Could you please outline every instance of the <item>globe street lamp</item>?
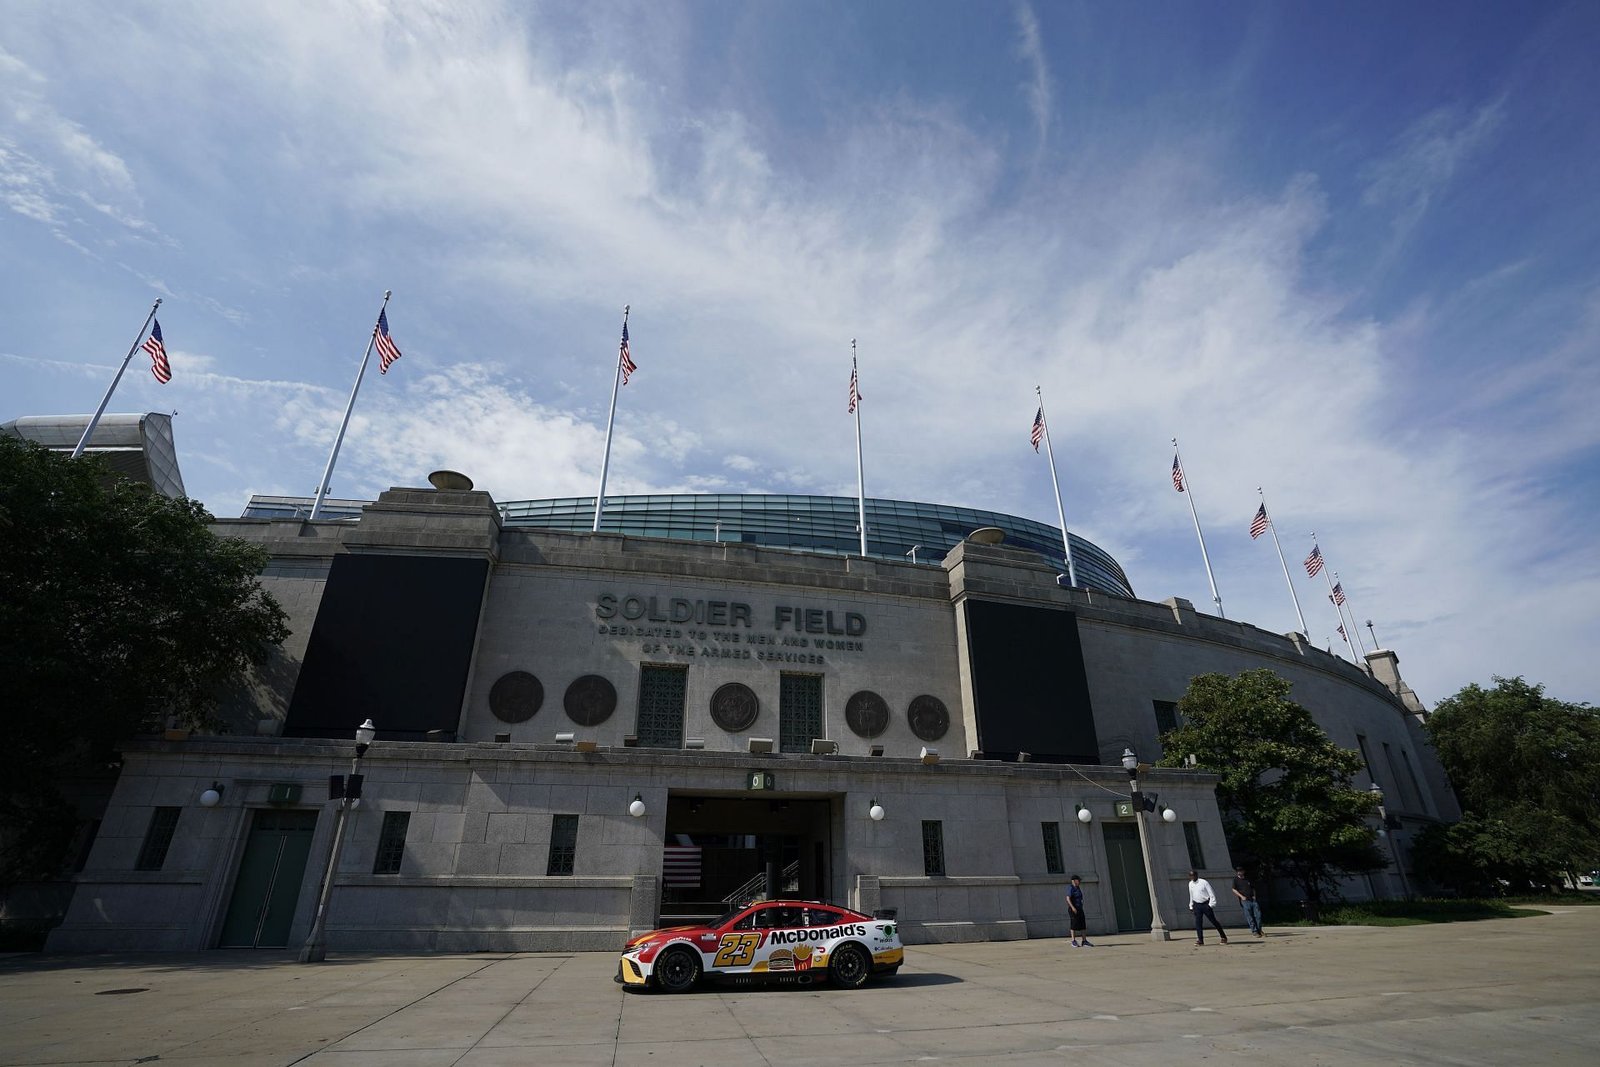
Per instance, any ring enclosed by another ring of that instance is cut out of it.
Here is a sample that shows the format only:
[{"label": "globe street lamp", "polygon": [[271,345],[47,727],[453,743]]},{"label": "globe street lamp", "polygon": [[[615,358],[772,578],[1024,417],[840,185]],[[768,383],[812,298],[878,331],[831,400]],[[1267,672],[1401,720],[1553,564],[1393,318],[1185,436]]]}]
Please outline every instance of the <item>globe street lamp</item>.
[{"label": "globe street lamp", "polygon": [[1132,805],[1138,829],[1148,892],[1152,911],[1151,930],[1152,939],[1160,941],[1170,940],[1170,935],[1161,915],[1159,898],[1154,877],[1148,834],[1145,823],[1144,804],[1137,780],[1138,760],[1131,748],[1126,748],[1122,757],[1122,764],[1129,777]]},{"label": "globe street lamp", "polygon": [[328,859],[321,882],[315,916],[311,930],[298,958],[300,963],[321,962],[326,958],[325,930],[329,899],[343,842],[343,836],[349,810],[360,800],[362,780],[359,770],[363,756],[375,737],[376,730],[372,720],[368,717],[355,732],[356,747],[350,773],[340,784],[335,825]]},{"label": "globe street lamp", "polygon": [[1400,880],[1404,899],[1410,900],[1409,886],[1394,837],[1389,830],[1387,813],[1383,803],[1385,794],[1375,780],[1370,787],[1370,791],[1375,801],[1380,821],[1379,834],[1387,839],[1388,848]]}]

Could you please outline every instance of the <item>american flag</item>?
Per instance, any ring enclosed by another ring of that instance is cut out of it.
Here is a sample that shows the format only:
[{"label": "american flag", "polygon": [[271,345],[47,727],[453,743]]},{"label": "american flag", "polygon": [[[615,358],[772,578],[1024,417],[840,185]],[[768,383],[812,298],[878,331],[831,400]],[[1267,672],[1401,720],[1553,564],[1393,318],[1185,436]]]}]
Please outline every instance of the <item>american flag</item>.
[{"label": "american flag", "polygon": [[619,356],[623,385],[628,384],[631,375],[637,368],[631,357],[629,349],[629,337],[627,323],[625,318],[622,329]]},{"label": "american flag", "polygon": [[1176,490],[1181,493],[1185,491],[1184,479],[1178,456],[1175,454],[1171,474],[1172,481]]},{"label": "american flag", "polygon": [[855,413],[859,402],[861,398],[858,387],[857,365],[853,359],[852,370],[849,383],[848,413]]},{"label": "american flag", "polygon": [[386,309],[380,311],[380,315],[375,328],[375,342],[380,355],[380,373],[386,373],[390,366],[401,357],[401,352],[391,338],[386,317]]},{"label": "american flag", "polygon": [[1333,587],[1331,598],[1336,605],[1343,605],[1345,602],[1345,595],[1342,589],[1342,583],[1336,583]]},{"label": "american flag", "polygon": [[1324,561],[1319,546],[1314,545],[1313,549],[1303,562],[1309,576],[1314,577],[1323,569]]},{"label": "american flag", "polygon": [[1044,436],[1045,430],[1045,426],[1042,405],[1041,405],[1034,420],[1031,433],[1031,443],[1036,453],[1038,451],[1040,443]]},{"label": "american flag", "polygon": [[1256,539],[1268,529],[1269,521],[1264,503],[1262,503],[1252,521],[1250,531],[1251,539]]},{"label": "american flag", "polygon": [[158,320],[153,320],[151,333],[141,347],[152,356],[152,374],[162,384],[168,383],[172,376],[170,366]]},{"label": "american flag", "polygon": [[1336,629],[1340,637],[1348,641],[1348,637],[1342,624]]},{"label": "american flag", "polygon": [[664,847],[663,881],[666,886],[692,888],[699,887],[701,883],[702,853],[700,846],[689,846],[669,845]]}]

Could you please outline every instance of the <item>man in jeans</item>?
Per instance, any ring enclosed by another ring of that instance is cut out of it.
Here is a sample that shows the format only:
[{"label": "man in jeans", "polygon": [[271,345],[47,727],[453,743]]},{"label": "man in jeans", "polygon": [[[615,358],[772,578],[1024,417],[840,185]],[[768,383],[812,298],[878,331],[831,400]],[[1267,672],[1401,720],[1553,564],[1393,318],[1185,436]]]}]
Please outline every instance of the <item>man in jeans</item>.
[{"label": "man in jeans", "polygon": [[1243,867],[1237,867],[1232,884],[1232,891],[1239,900],[1248,926],[1253,934],[1260,939],[1264,937],[1261,924],[1261,912],[1252,882],[1248,879]]},{"label": "man in jeans", "polygon": [[1227,944],[1228,940],[1224,928],[1214,913],[1213,907],[1217,898],[1208,880],[1201,878],[1195,870],[1189,870],[1189,880],[1190,906],[1195,918],[1196,946],[1203,945],[1203,923],[1207,918],[1216,929],[1223,945]]}]

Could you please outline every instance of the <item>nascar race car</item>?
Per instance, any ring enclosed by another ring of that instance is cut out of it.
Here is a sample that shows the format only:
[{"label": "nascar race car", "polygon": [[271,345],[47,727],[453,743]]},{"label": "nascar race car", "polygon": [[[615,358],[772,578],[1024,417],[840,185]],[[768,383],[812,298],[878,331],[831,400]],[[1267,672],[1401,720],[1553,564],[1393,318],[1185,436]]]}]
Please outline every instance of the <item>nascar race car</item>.
[{"label": "nascar race car", "polygon": [[895,974],[903,963],[903,949],[896,922],[815,901],[775,900],[748,904],[704,926],[684,926],[656,930],[630,940],[622,955],[616,980],[627,986],[651,987],[671,992],[684,992],[694,987],[703,976],[736,981],[765,980],[806,984],[823,977],[844,988],[858,988],[873,974]]}]

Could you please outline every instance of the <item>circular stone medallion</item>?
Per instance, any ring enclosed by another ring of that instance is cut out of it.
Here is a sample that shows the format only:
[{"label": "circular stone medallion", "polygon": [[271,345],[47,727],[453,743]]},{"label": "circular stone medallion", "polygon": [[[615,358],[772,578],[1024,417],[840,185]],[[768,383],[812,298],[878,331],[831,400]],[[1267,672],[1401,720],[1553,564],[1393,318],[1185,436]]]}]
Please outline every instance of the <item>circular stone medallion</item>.
[{"label": "circular stone medallion", "polygon": [[617,696],[614,686],[604,677],[597,675],[585,675],[572,682],[566,690],[563,703],[567,715],[575,723],[581,726],[594,726],[608,720],[617,705]]},{"label": "circular stone medallion", "polygon": [[864,689],[852,695],[847,702],[845,712],[848,726],[857,736],[868,739],[877,737],[886,729],[890,712],[886,701],[877,693]]},{"label": "circular stone medallion", "polygon": [[943,702],[936,697],[929,695],[920,695],[912,700],[908,709],[908,720],[912,730],[919,739],[930,742],[940,740],[946,733],[949,726],[949,714]]},{"label": "circular stone medallion", "polygon": [[541,708],[544,697],[544,688],[536,676],[524,671],[513,671],[502,676],[492,687],[488,697],[491,710],[495,717],[501,721],[510,724],[521,723],[531,718]]},{"label": "circular stone medallion", "polygon": [[731,682],[719,687],[712,696],[710,703],[711,716],[718,727],[732,734],[748,729],[757,719],[759,712],[759,700],[754,691],[743,683]]}]

